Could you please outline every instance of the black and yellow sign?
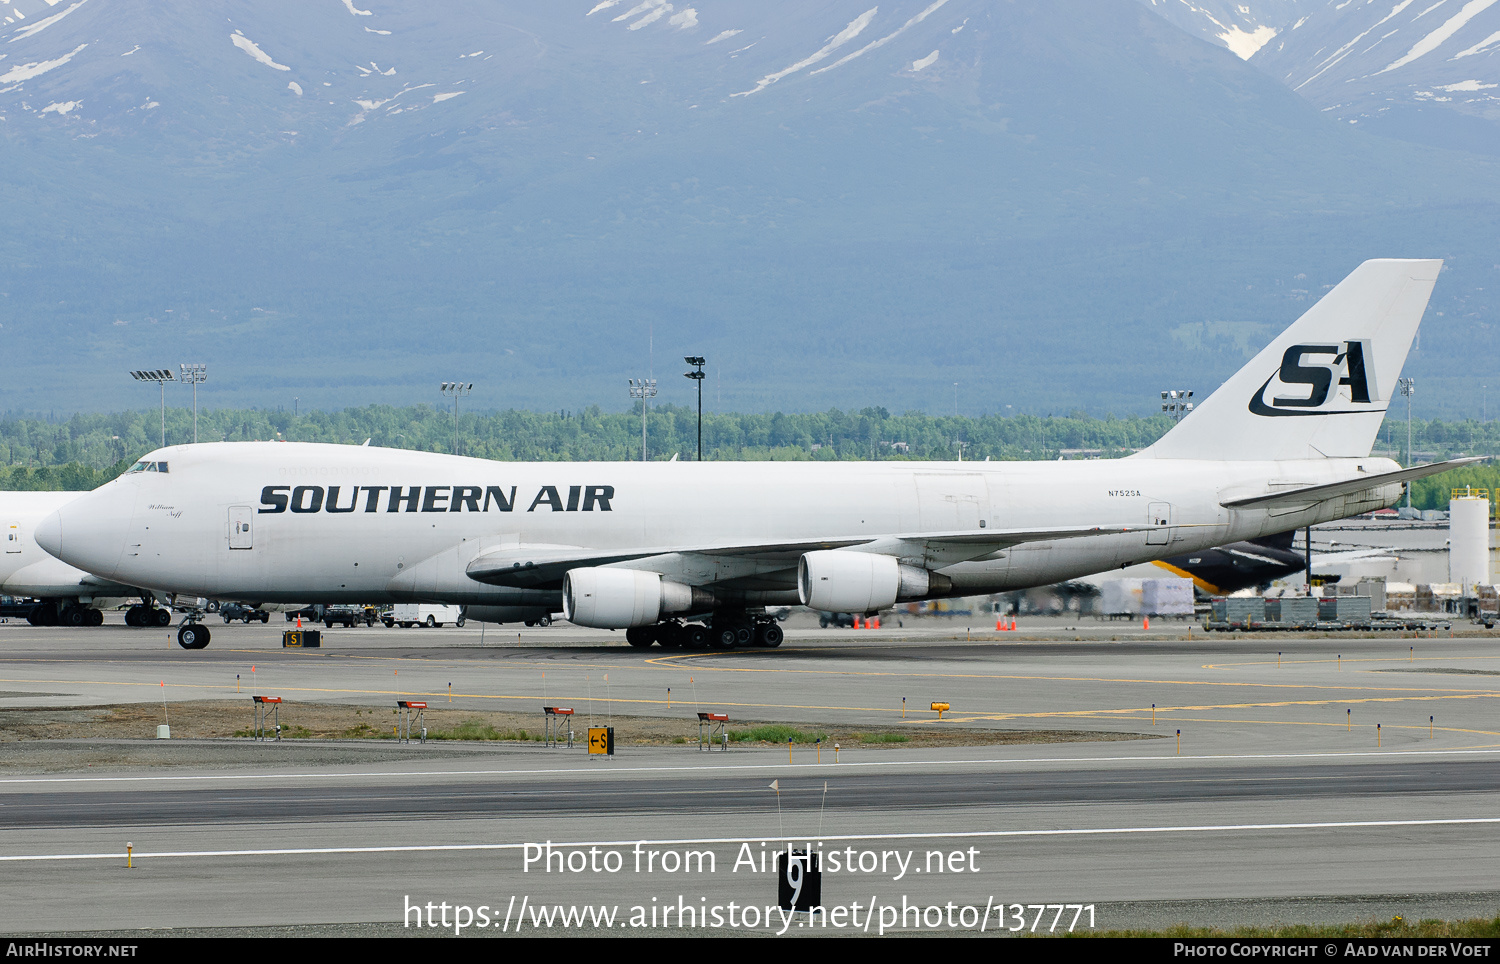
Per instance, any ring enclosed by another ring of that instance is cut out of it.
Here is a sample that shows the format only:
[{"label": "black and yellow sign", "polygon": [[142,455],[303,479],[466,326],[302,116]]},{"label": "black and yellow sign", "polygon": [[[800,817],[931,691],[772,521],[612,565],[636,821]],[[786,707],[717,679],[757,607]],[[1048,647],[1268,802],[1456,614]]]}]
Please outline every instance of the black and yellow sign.
[{"label": "black and yellow sign", "polygon": [[315,630],[285,630],[283,634],[283,648],[320,648],[321,640],[321,631]]},{"label": "black and yellow sign", "polygon": [[597,754],[614,755],[614,732],[612,727],[589,727],[588,732],[588,751],[590,755]]}]

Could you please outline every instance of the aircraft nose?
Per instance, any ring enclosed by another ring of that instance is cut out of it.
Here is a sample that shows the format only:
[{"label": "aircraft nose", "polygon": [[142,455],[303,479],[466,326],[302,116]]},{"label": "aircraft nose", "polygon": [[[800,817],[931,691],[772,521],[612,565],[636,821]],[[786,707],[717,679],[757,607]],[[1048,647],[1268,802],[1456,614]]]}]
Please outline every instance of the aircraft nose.
[{"label": "aircraft nose", "polygon": [[97,492],[83,495],[77,500],[66,504],[40,521],[35,531],[35,540],[45,551],[68,564],[100,576],[112,577],[120,561],[129,524],[129,508],[103,493]]},{"label": "aircraft nose", "polygon": [[34,534],[37,543],[47,552],[55,557],[61,558],[62,552],[62,525],[60,513],[55,511],[49,515],[38,524]]}]

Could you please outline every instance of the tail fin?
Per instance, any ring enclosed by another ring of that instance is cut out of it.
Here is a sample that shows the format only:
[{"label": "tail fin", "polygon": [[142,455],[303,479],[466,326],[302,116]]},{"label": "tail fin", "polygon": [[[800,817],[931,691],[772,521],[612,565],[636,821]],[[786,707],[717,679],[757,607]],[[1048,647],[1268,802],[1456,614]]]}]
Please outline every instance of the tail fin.
[{"label": "tail fin", "polygon": [[1368,456],[1397,386],[1397,381],[1442,264],[1440,260],[1388,260],[1365,261],[1155,444],[1135,457],[1210,460],[1271,460]]}]

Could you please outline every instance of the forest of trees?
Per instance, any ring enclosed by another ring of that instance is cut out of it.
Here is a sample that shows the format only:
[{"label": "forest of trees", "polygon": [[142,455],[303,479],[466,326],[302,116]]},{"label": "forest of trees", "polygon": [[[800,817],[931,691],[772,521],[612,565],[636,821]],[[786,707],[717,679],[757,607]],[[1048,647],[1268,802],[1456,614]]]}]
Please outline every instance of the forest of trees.
[{"label": "forest of trees", "polygon": [[[750,414],[704,413],[703,456],[711,460],[984,460],[1120,457],[1152,443],[1173,425],[1169,417],[1011,416],[961,417],[911,412],[895,415],[880,407],[848,412]],[[163,429],[159,409],[53,419],[19,414],[0,416],[0,490],[86,490],[106,482],[160,443]],[[200,441],[279,440],[378,445],[424,451],[453,452],[456,429],[452,412],[425,405],[399,407],[377,405],[331,412],[223,409],[199,412],[197,430]],[[607,412],[595,407],[581,411],[463,413],[457,427],[462,454],[503,461],[589,461],[632,460],[641,458],[641,412]],[[1465,454],[1500,453],[1500,421],[1412,421],[1412,448],[1419,462]],[[664,405],[649,410],[646,427],[648,459],[694,458],[697,444],[697,413],[687,407]],[[1465,485],[1500,490],[1500,467],[1481,465],[1419,481],[1413,488],[1413,504],[1426,508],[1445,508],[1450,487]],[[1406,463],[1406,424],[1390,419],[1382,430],[1375,451]],[[164,430],[168,445],[193,441],[193,415],[188,410],[168,409]]]}]

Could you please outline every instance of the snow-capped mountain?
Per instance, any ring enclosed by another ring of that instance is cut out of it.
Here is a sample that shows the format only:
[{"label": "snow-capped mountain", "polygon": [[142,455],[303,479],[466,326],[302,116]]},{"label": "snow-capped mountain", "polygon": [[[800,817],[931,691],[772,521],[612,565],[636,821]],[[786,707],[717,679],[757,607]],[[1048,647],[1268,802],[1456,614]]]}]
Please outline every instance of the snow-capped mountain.
[{"label": "snow-capped mountain", "polygon": [[1373,132],[1436,146],[1500,154],[1500,4],[1493,0],[1223,0],[1140,0],[1145,6],[1182,29],[1229,48],[1341,121],[1363,125]]},{"label": "snow-capped mountain", "polygon": [[1322,0],[1259,51],[1251,62],[1343,121],[1419,142],[1500,154],[1500,5],[1494,0]]},{"label": "snow-capped mountain", "polygon": [[974,59],[975,31],[965,31],[976,4],[959,0],[886,0],[882,3],[771,4],[709,0],[696,5],[655,0],[599,0],[531,5],[451,4],[439,10],[345,0],[213,4],[127,0],[0,0],[0,118],[52,117],[95,131],[186,128],[203,135],[226,121],[272,139],[338,133],[359,124],[418,114],[430,125],[504,114],[524,125],[561,106],[552,98],[601,80],[652,88],[636,98],[623,87],[567,106],[591,121],[595,111],[653,111],[683,97],[678,112],[713,105],[753,114],[761,93],[789,80],[810,80],[810,96],[839,94],[838,76],[860,68],[877,69],[912,84]]},{"label": "snow-capped mountain", "polygon": [[227,404],[346,405],[427,398],[441,379],[475,380],[477,406],[625,407],[624,379],[650,370],[652,349],[713,359],[713,398],[727,409],[882,405],[946,410],[959,380],[966,410],[1084,405],[1150,408],[1158,382],[1206,387],[1366,256],[1448,256],[1425,349],[1458,343],[1475,358],[1500,356],[1483,319],[1500,185],[1489,164],[1376,140],[1331,118],[1229,51],[1181,31],[1136,0],[460,0],[424,5],[365,0],[0,0],[0,343],[19,378],[0,380],[0,409],[141,406],[125,371],[199,359],[212,365],[211,398]]},{"label": "snow-capped mountain", "polygon": [[1303,15],[1303,8],[1310,6],[1310,0],[1248,0],[1242,3],[1235,0],[1139,0],[1157,14],[1186,31],[1229,49],[1242,59],[1248,59],[1286,27]]}]

